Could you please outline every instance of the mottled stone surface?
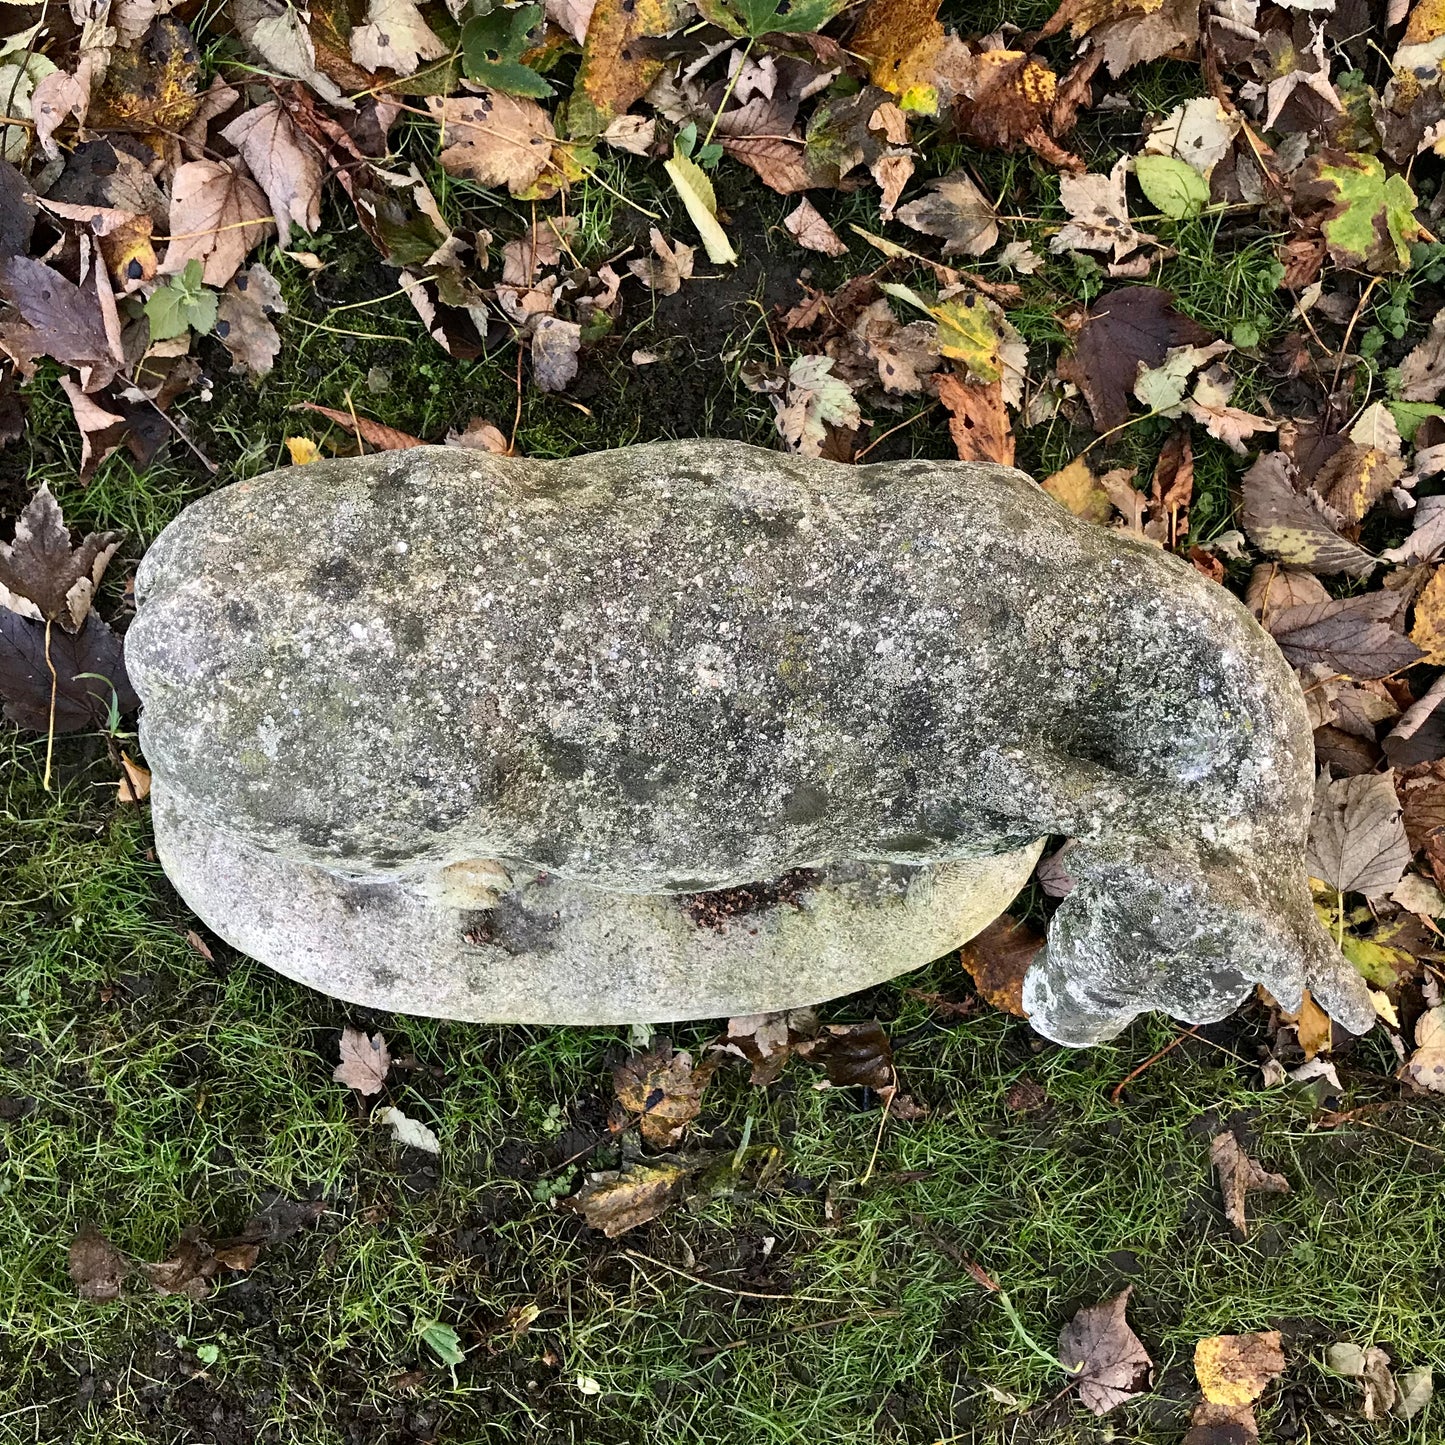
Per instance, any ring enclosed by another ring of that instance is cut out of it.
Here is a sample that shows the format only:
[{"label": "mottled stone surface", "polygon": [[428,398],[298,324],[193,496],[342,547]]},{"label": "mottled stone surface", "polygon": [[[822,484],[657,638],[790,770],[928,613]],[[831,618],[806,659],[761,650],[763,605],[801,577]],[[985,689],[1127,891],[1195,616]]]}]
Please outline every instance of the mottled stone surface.
[{"label": "mottled stone surface", "polygon": [[722,889],[840,862],[922,866],[1014,852],[1051,833],[1079,839],[1068,860],[1078,886],[1060,908],[1025,992],[1037,1028],[1067,1043],[1105,1038],[1148,1008],[1196,1021],[1224,1015],[1260,981],[1288,1005],[1306,983],[1347,1027],[1369,1026],[1369,999],[1312,915],[1302,860],[1312,789],[1310,736],[1297,684],[1275,647],[1232,596],[1159,550],[1075,520],[1023,475],[1003,467],[922,461],[847,468],[722,442],[695,441],[544,463],[432,448],[285,470],[211,494],[169,527],[143,561],[126,661],[144,702],[142,745],[177,814],[288,861],[424,893],[443,867],[482,858],[596,889],[651,895]]},{"label": "mottled stone surface", "polygon": [[474,869],[450,888],[356,879],[278,855],[198,821],[176,806],[162,784],[152,795],[158,851],[171,880],[207,925],[234,946],[299,981],[363,1005],[475,1021],[570,1024],[668,1020],[784,1010],[873,986],[955,949],[997,917],[1027,880],[1038,856],[1037,846],[999,857],[928,866],[835,863],[786,875],[773,886],[699,894],[642,894],[600,890],[526,867]]}]

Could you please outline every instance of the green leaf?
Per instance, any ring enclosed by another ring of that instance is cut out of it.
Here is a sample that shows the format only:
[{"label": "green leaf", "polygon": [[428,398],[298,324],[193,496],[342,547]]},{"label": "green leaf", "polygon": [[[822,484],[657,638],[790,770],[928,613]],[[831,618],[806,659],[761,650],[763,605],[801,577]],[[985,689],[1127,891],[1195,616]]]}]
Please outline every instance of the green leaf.
[{"label": "green leaf", "polygon": [[971,294],[941,302],[929,310],[938,324],[938,345],[942,356],[965,362],[970,379],[986,384],[998,381],[1003,373],[1000,351],[1001,336],[993,316],[977,295]]},{"label": "green leaf", "polygon": [[217,321],[218,295],[202,285],[203,266],[197,258],[188,260],[183,271],[155,290],[144,304],[152,341],[164,340],[182,335],[189,329],[199,334],[207,334]]},{"label": "green leaf", "polygon": [[1209,185],[1200,173],[1185,161],[1168,155],[1142,154],[1134,159],[1134,173],[1148,200],[1164,215],[1174,220],[1181,220],[1198,215],[1209,202]]},{"label": "green leaf", "polygon": [[421,1339],[443,1364],[453,1368],[465,1360],[465,1352],[461,1346],[459,1334],[451,1326],[433,1321],[424,1326],[420,1331]]},{"label": "green leaf", "polygon": [[821,29],[843,9],[848,0],[699,0],[699,8],[707,20],[734,35],[755,39],[774,33],[811,33]]},{"label": "green leaf", "polygon": [[1334,259],[1341,264],[1363,266],[1377,272],[1406,271],[1411,263],[1411,243],[1424,234],[1414,215],[1416,196],[1401,174],[1387,174],[1383,164],[1376,156],[1326,151],[1317,161],[1318,186],[1333,205],[1333,213],[1324,221],[1322,230]]},{"label": "green leaf", "polygon": [[1424,421],[1433,417],[1445,418],[1445,407],[1435,403],[1419,402],[1390,401],[1385,404],[1394,419],[1403,440],[1408,443],[1413,443],[1417,430]]},{"label": "green leaf", "polygon": [[552,96],[554,87],[533,69],[521,63],[520,57],[529,48],[531,35],[542,19],[543,9],[532,3],[512,10],[500,9],[468,19],[460,31],[464,73],[468,78],[513,95],[539,99]]},{"label": "green leaf", "polygon": [[737,261],[738,255],[716,217],[716,199],[712,183],[704,171],[692,160],[678,153],[665,163],[665,170],[682,200],[702,240],[710,260],[717,264],[731,264]]}]

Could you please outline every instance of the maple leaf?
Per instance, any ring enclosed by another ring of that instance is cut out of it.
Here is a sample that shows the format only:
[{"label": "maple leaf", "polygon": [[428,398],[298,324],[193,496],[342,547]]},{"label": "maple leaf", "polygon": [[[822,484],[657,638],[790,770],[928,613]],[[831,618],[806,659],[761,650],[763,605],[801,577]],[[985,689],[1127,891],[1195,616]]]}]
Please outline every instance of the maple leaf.
[{"label": "maple leaf", "polygon": [[260,188],[239,168],[229,162],[202,160],[183,163],[174,173],[168,222],[170,239],[160,271],[177,275],[192,258],[201,262],[204,283],[217,289],[226,285],[239,268],[250,249],[265,240],[275,226]]},{"label": "maple leaf", "polygon": [[1123,425],[1129,419],[1129,398],[1141,363],[1147,367],[1159,366],[1172,347],[1204,345],[1214,339],[1199,325],[1175,310],[1171,293],[1155,287],[1129,287],[1104,294],[1092,304],[1076,336],[1072,353],[1060,359],[1059,376],[1078,385],[1089,405],[1096,429],[1102,433]]},{"label": "maple leaf", "polygon": [[980,994],[993,1008],[1021,1017],[1028,1017],[1022,1001],[1024,975],[1044,942],[1043,936],[1028,924],[1005,913],[960,948],[960,961]]},{"label": "maple leaf", "polygon": [[1224,1335],[1201,1339],[1195,1346],[1194,1368],[1202,1393],[1212,1403],[1228,1406],[1250,1405],[1257,1401],[1267,1386],[1284,1371],[1285,1362],[1278,1330],[1238,1335]]},{"label": "maple leaf", "polygon": [[942,373],[938,379],[938,398],[950,412],[949,429],[959,459],[965,461],[989,461],[1011,466],[1015,458],[1015,443],[1006,408],[1002,382],[982,383],[963,380],[950,373]]},{"label": "maple leaf", "polygon": [[676,294],[680,290],[683,281],[692,278],[695,249],[680,242],[669,243],[661,231],[651,226],[649,235],[655,257],[634,259],[628,262],[629,270],[649,288],[664,296]]},{"label": "maple leaf", "polygon": [[51,730],[52,685],[54,689],[53,731],[58,734],[109,723],[113,701],[118,713],[134,712],[140,705],[124,669],[121,640],[93,611],[73,635],[7,609],[0,607],[0,697],[5,701],[4,713],[16,726],[39,732]]},{"label": "maple leaf", "polygon": [[286,313],[287,308],[278,284],[262,264],[257,262],[235,277],[220,298],[214,330],[232,355],[232,371],[259,377],[269,374],[280,347],[280,337],[269,316]]},{"label": "maple leaf", "polygon": [[297,127],[289,112],[275,99],[242,114],[223,129],[220,134],[237,149],[270,202],[279,240],[286,245],[293,223],[309,234],[319,226],[322,160],[313,143]]},{"label": "maple leaf", "polygon": [[26,326],[20,332],[0,327],[0,345],[9,351],[24,372],[28,357],[47,355],[64,364],[82,368],[88,389],[99,389],[113,378],[121,362],[107,334],[99,299],[92,288],[84,290],[46,264],[17,254],[0,262],[0,294],[16,308]]},{"label": "maple leaf", "polygon": [[647,1053],[632,1056],[614,1069],[614,1087],[618,1101],[631,1113],[640,1116],[642,1138],[651,1147],[662,1150],[679,1144],[687,1128],[700,1112],[702,1095],[717,1066],[716,1058],[694,1067],[692,1056],[686,1052],[674,1053],[670,1042],[663,1038]]},{"label": "maple leaf", "polygon": [[848,254],[848,248],[811,201],[805,197],[799,204],[783,221],[784,228],[792,235],[799,246],[822,254],[835,257]]},{"label": "maple leaf", "polygon": [[1438,1006],[1421,1015],[1415,1026],[1415,1050],[1399,1071],[1400,1077],[1418,1088],[1439,1093],[1445,1093],[1445,1006]]},{"label": "maple leaf", "polygon": [[1223,1198],[1225,1216],[1243,1237],[1247,1237],[1248,1227],[1244,1201],[1248,1192],[1290,1193],[1290,1186],[1284,1176],[1266,1171],[1243,1151],[1233,1133],[1225,1131],[1211,1140],[1211,1159]]},{"label": "maple leaf", "polygon": [[353,1089],[364,1096],[376,1095],[382,1091],[391,1065],[390,1057],[384,1036],[380,1032],[368,1037],[364,1031],[348,1025],[343,1028],[339,1042],[339,1061],[333,1070],[332,1079]]},{"label": "maple leaf", "polygon": [[119,532],[90,533],[73,549],[60,506],[44,483],[20,514],[12,544],[0,543],[0,585],[35,604],[41,619],[57,621],[68,632],[77,633],[88,615],[95,590],[120,542]]},{"label": "maple leaf", "polygon": [[350,53],[353,60],[366,71],[388,68],[401,75],[412,75],[422,60],[436,60],[448,55],[452,49],[433,32],[412,0],[370,0],[364,23],[353,29],[350,40]]},{"label": "maple leaf", "polygon": [[1126,1310],[1132,1286],[1107,1301],[1081,1309],[1059,1335],[1059,1361],[1076,1375],[1081,1402],[1099,1417],[1143,1393],[1153,1363],[1144,1346],[1126,1322]]},{"label": "maple leaf", "polygon": [[608,1238],[615,1238],[658,1217],[680,1199],[690,1172],[685,1165],[662,1161],[635,1163],[624,1169],[590,1174],[578,1193],[566,1201],[567,1206],[582,1216],[589,1226],[602,1232]]},{"label": "maple leaf", "polygon": [[851,37],[850,48],[868,62],[872,84],[899,96],[904,108],[915,113],[933,115],[955,97],[963,75],[971,73],[973,57],[957,37],[949,35],[937,17],[940,0],[869,0]]},{"label": "maple leaf", "polygon": [[1410,245],[1423,234],[1414,214],[1416,196],[1402,175],[1386,171],[1379,157],[1326,149],[1311,156],[1301,169],[1295,188],[1295,213],[1320,212],[1319,225],[1332,257],[1340,266],[1361,267],[1381,273],[1406,271],[1410,264]]},{"label": "maple leaf", "polygon": [[964,98],[954,106],[954,120],[961,136],[984,148],[1010,150],[1027,147],[1061,170],[1084,171],[1084,163],[1060,145],[1049,128],[1058,94],[1057,76],[1041,61],[1026,52],[998,49],[975,56],[964,89]]},{"label": "maple leaf", "polygon": [[555,131],[550,117],[534,100],[509,96],[500,92],[484,92],[476,97],[427,97],[428,107],[441,124],[444,147],[438,159],[449,175],[462,176],[488,186],[506,186],[511,195],[520,195],[536,188],[551,164]]},{"label": "maple leaf", "polygon": [[943,238],[942,255],[962,254],[981,257],[998,242],[999,232],[995,208],[964,170],[956,170],[930,183],[929,194],[913,201],[898,210],[896,218],[917,231]]},{"label": "maple leaf", "polygon": [[1332,781],[1323,775],[1317,782],[1313,817],[1306,860],[1310,874],[1339,892],[1359,892],[1371,897],[1386,894],[1399,882],[1412,857],[1391,773],[1363,775]]},{"label": "maple leaf", "polygon": [[824,356],[808,355],[795,358],[790,364],[784,397],[773,397],[778,430],[793,450],[807,456],[819,457],[830,426],[853,430],[861,424],[861,413],[852,391],[846,383],[833,375],[834,359]]},{"label": "maple leaf", "polygon": [[1097,525],[1104,525],[1114,516],[1115,510],[1108,493],[1100,483],[1082,454],[1059,471],[1046,478],[1041,484],[1046,491],[1076,516]]}]

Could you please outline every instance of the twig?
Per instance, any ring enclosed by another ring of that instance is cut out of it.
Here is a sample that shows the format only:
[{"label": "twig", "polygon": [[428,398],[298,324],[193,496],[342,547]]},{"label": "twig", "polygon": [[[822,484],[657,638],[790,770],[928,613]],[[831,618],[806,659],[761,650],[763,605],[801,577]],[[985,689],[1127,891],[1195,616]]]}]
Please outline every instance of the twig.
[{"label": "twig", "polygon": [[1179,1033],[1175,1039],[1147,1059],[1117,1084],[1110,1094],[1110,1101],[1117,1106],[1120,1102],[1120,1095],[1126,1086],[1190,1037],[1199,1037],[1196,1026]]},{"label": "twig", "polygon": [[784,1303],[803,1303],[838,1304],[837,1298],[827,1298],[798,1294],[782,1294],[740,1290],[721,1285],[636,1251],[629,1249],[623,1251],[624,1257],[649,1264],[703,1287],[728,1296]]},{"label": "twig", "polygon": [[513,426],[508,444],[507,455],[516,456],[516,440],[522,415],[523,401],[522,373],[523,365],[523,347],[519,337],[517,344],[517,358],[515,382],[517,395]]},{"label": "twig", "polygon": [[897,424],[871,442],[854,456],[853,460],[855,464],[889,437],[899,431],[904,429],[931,412],[936,402],[919,411],[904,421]]},{"label": "twig", "polygon": [[44,655],[46,664],[52,679],[47,736],[46,758],[43,779],[43,789],[48,792],[52,790],[50,782],[55,731],[55,718],[58,688],[58,675],[51,656],[51,640],[52,620],[47,617],[45,626],[44,645]]}]

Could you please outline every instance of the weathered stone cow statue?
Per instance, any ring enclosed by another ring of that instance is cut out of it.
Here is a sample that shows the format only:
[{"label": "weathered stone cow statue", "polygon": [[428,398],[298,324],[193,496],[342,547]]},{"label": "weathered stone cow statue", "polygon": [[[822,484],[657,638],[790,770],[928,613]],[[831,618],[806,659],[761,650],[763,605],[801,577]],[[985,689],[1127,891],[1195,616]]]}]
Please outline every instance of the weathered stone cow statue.
[{"label": "weathered stone cow statue", "polygon": [[1025,1003],[1042,1034],[1075,1045],[1108,1038],[1146,1009],[1197,1022],[1226,1015],[1260,982],[1288,1006],[1308,987],[1347,1028],[1370,1026],[1368,995],[1314,918],[1303,861],[1312,789],[1311,737],[1296,682],[1272,643],[1233,597],[1166,553],[1075,519],[1017,470],[928,460],[849,467],[701,440],[538,462],[436,447],[291,468],[227,487],[188,508],[144,559],[126,660],[141,697],[160,858],[184,898],[219,936],[292,977],[359,1003],[461,1019],[573,1023],[671,1019],[772,1011],[854,991],[941,956],[987,925],[1025,883],[1047,837],[1069,837],[1072,887],[1026,980]]}]

